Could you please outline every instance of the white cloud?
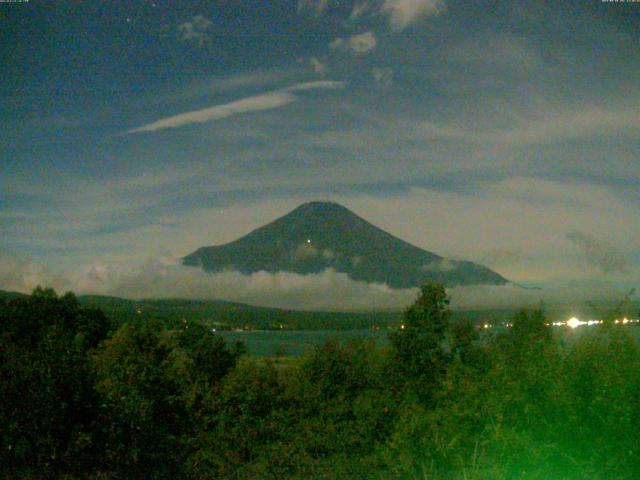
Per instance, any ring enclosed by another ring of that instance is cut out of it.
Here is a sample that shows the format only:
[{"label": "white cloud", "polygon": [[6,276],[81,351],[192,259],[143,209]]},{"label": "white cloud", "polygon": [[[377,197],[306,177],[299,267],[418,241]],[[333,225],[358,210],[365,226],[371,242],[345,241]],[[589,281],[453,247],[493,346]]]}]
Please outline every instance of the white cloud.
[{"label": "white cloud", "polygon": [[341,81],[323,80],[319,80],[317,81],[306,82],[295,84],[283,90],[289,92],[294,92],[310,90],[315,89],[338,89],[346,87],[346,83]]},{"label": "white cloud", "polygon": [[517,70],[529,75],[531,69],[539,71],[546,67],[542,55],[533,47],[530,39],[509,34],[488,34],[480,38],[466,39],[443,48],[442,53],[443,57],[469,67],[485,66],[493,69],[498,68],[505,68],[511,70]]},{"label": "white cloud", "polygon": [[316,57],[310,57],[309,61],[314,72],[320,74],[326,72],[327,68],[325,64],[320,60]]},{"label": "white cloud", "polygon": [[[167,256],[154,258],[140,264],[116,262],[95,262],[80,272],[65,278],[54,274],[43,265],[18,259],[5,253],[0,253],[0,289],[28,293],[37,286],[52,287],[60,293],[69,290],[79,294],[100,294],[132,299],[165,298],[224,300],[263,306],[291,309],[335,311],[400,310],[413,303],[418,293],[417,289],[392,289],[383,284],[370,284],[352,280],[345,274],[329,269],[317,274],[302,275],[286,272],[272,274],[262,271],[249,275],[231,271],[209,274],[197,268],[180,266],[179,260]],[[584,281],[543,290],[524,289],[515,285],[496,286],[480,285],[447,288],[454,308],[538,307],[542,300],[549,304],[573,303],[579,304],[586,301],[605,302],[623,298],[628,289],[605,282]]]},{"label": "white cloud", "polygon": [[369,31],[361,34],[357,34],[347,38],[337,38],[330,43],[329,45],[331,49],[345,51],[357,56],[362,55],[374,49],[377,43],[376,39],[372,31]]},{"label": "white cloud", "polygon": [[201,15],[195,15],[190,21],[182,23],[177,27],[179,38],[183,41],[194,41],[201,47],[211,43],[211,38],[209,32],[212,26],[212,22],[208,19]]},{"label": "white cloud", "polygon": [[379,12],[388,15],[391,28],[396,31],[400,31],[422,18],[432,15],[438,14],[444,7],[444,2],[441,0],[385,0]]},{"label": "white cloud", "polygon": [[369,13],[373,9],[373,5],[369,1],[365,0],[363,1],[358,1],[354,3],[351,14],[350,13],[350,18],[357,19]]},{"label": "white cloud", "polygon": [[243,113],[266,110],[277,108],[284,106],[295,101],[296,97],[290,93],[286,92],[273,92],[246,98],[196,111],[188,112],[159,120],[127,131],[129,133],[148,132],[170,128],[175,128],[190,124],[208,122],[208,121],[217,120]]},{"label": "white cloud", "polygon": [[354,3],[350,16],[351,20],[357,20],[366,16],[383,16],[387,17],[392,30],[399,32],[403,30],[408,26],[418,21],[423,18],[440,13],[445,7],[445,0],[359,0]]},{"label": "white cloud", "polygon": [[345,83],[333,81],[316,81],[296,84],[284,89],[246,98],[215,106],[195,111],[188,112],[162,119],[127,131],[127,134],[143,132],[148,132],[170,128],[175,128],[191,124],[217,120],[244,113],[269,110],[285,106],[297,100],[293,92],[315,89],[333,89],[345,87]]},{"label": "white cloud", "polygon": [[61,290],[69,289],[71,285],[65,278],[52,272],[45,264],[33,262],[10,253],[6,251],[0,250],[0,289],[8,291],[14,291],[28,293],[38,286],[51,286]]},{"label": "white cloud", "polygon": [[119,296],[129,298],[174,298],[197,299],[220,299],[256,305],[295,309],[347,310],[400,309],[414,301],[416,289],[394,290],[382,284],[368,284],[351,280],[347,275],[329,269],[317,274],[302,275],[286,272],[272,274],[262,271],[247,276],[236,272],[224,272],[209,274],[197,268],[181,266],[177,260],[158,258],[134,267],[115,264],[95,264],[75,283],[77,291]]},{"label": "white cloud", "polygon": [[591,137],[605,136],[626,131],[640,131],[640,116],[637,115],[638,107],[632,100],[629,105],[608,108],[587,106],[568,112],[549,111],[536,116],[522,117],[513,127],[488,130],[460,128],[456,126],[440,125],[425,121],[421,126],[423,134],[431,137],[487,144],[518,145],[552,144],[569,140]]},{"label": "white cloud", "polygon": [[298,0],[298,13],[310,13],[315,16],[321,16],[327,11],[329,0]]},{"label": "white cloud", "polygon": [[372,70],[372,76],[376,82],[384,86],[388,87],[393,83],[394,73],[393,69],[388,67],[381,68],[379,67],[374,67]]}]

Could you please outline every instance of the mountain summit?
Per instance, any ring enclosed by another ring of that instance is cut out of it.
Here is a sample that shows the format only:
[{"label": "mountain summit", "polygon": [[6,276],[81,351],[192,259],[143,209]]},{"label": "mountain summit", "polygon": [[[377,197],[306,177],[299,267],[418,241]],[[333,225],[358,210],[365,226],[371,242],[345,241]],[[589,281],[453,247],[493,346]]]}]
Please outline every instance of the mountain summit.
[{"label": "mountain summit", "polygon": [[505,284],[508,280],[484,266],[467,261],[450,260],[412,245],[376,227],[338,203],[314,201],[301,205],[286,215],[228,244],[200,248],[183,259],[183,265],[200,267],[209,272],[232,270],[247,274],[263,270],[272,273],[284,271],[302,274],[317,273],[329,268],[348,274],[354,280],[369,282],[384,283],[393,288],[406,288],[419,286],[427,281],[437,281],[450,285],[491,284]]}]

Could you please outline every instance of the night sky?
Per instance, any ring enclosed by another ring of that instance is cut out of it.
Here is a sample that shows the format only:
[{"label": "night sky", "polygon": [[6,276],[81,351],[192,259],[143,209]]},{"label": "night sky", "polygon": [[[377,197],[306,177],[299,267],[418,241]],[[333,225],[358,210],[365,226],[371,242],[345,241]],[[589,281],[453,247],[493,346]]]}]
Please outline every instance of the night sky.
[{"label": "night sky", "polygon": [[[329,273],[306,279],[284,275],[204,279],[174,263],[200,246],[226,243],[310,200],[335,200],[378,226],[418,246],[444,256],[481,262],[514,281],[556,292],[611,292],[615,296],[637,283],[640,272],[640,3],[581,1],[312,0],[124,1],[34,1],[0,4],[0,289],[28,290],[40,282],[81,291],[149,296],[225,297],[257,303],[308,306],[312,291],[343,292],[334,307],[367,297],[372,289]],[[383,305],[393,293],[377,285],[376,294]]]}]

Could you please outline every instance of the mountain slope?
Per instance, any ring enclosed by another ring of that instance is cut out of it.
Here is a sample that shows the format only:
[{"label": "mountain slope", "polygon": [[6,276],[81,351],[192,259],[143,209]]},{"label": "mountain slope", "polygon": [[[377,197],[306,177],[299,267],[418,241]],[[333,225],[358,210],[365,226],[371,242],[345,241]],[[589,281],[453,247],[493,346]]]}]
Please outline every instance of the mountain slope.
[{"label": "mountain slope", "polygon": [[387,284],[393,288],[405,288],[418,286],[429,280],[439,281],[449,285],[488,284],[503,284],[508,282],[502,276],[481,265],[466,261],[451,261],[412,245],[376,227],[341,205],[330,202],[310,202],[300,206],[288,214],[234,241],[224,245],[200,248],[183,259],[184,265],[201,267],[210,272],[233,270],[246,274],[264,270],[272,273],[283,271],[302,274],[317,273],[329,268],[348,274],[354,280]]}]

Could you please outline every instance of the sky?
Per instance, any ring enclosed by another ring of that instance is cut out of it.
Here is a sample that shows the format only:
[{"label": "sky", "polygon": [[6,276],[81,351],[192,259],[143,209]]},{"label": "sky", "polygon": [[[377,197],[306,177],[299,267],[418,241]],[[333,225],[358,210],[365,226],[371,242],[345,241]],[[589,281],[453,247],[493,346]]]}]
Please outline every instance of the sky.
[{"label": "sky", "polygon": [[[179,265],[179,259],[199,247],[229,242],[311,200],[336,200],[379,227],[420,247],[446,257],[481,262],[516,283],[543,288],[546,296],[619,296],[640,280],[640,3],[592,1],[316,0],[118,1],[48,2],[32,0],[0,4],[0,289],[27,291],[43,282],[60,289],[137,296],[180,296],[222,298],[281,306],[319,309],[333,295],[330,308],[403,305],[413,292],[392,292],[383,285],[362,285],[332,271],[306,278],[290,274],[205,276]],[[519,290],[490,294],[502,302],[521,300]],[[457,301],[474,303],[478,293],[461,289]]]}]

